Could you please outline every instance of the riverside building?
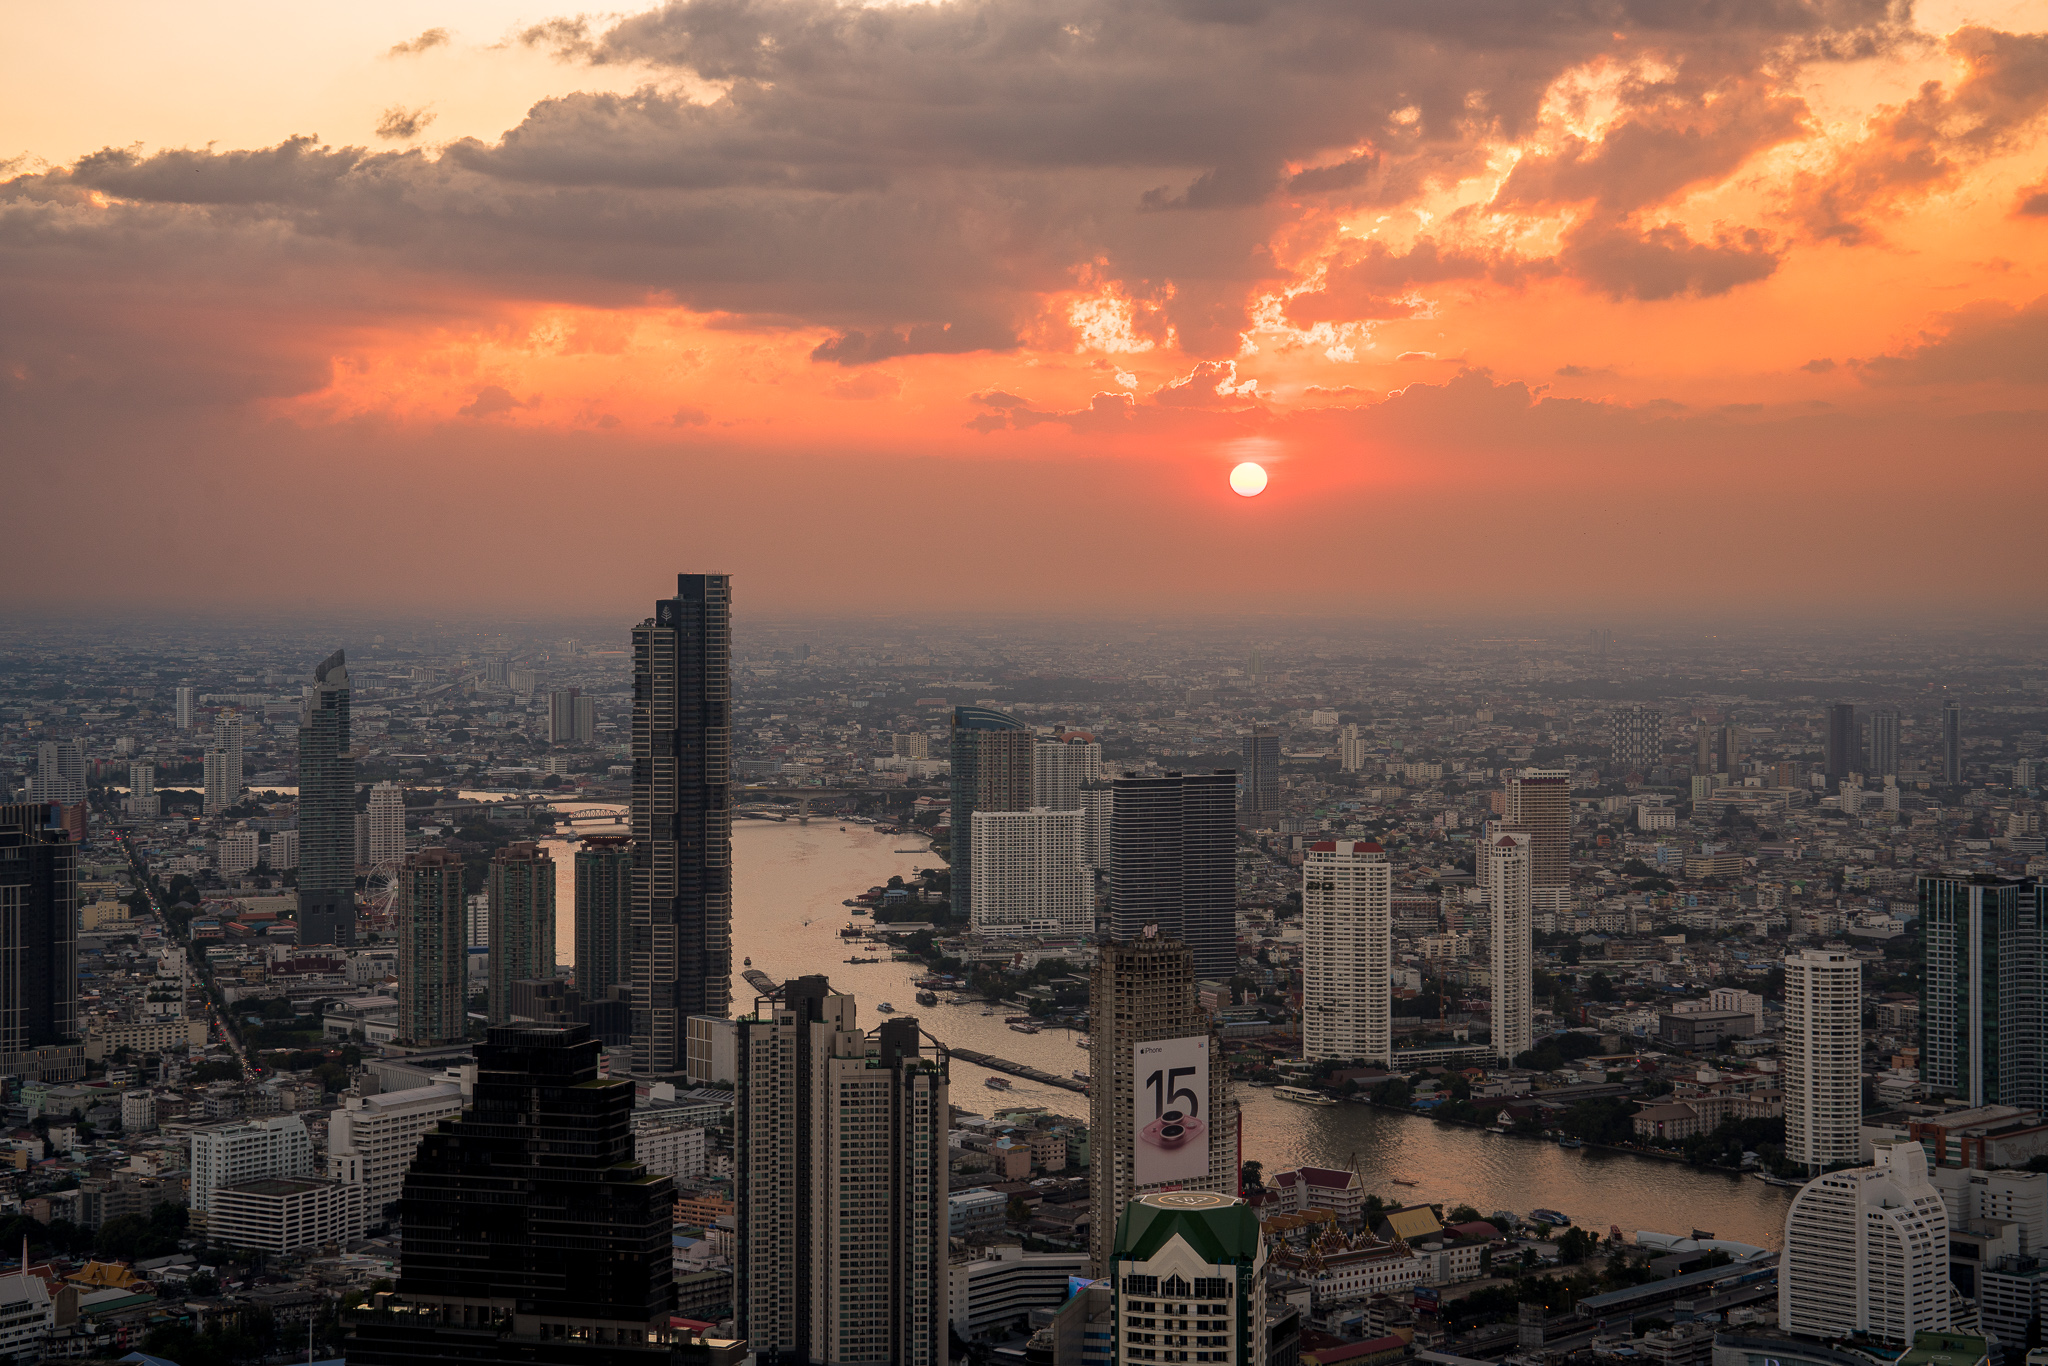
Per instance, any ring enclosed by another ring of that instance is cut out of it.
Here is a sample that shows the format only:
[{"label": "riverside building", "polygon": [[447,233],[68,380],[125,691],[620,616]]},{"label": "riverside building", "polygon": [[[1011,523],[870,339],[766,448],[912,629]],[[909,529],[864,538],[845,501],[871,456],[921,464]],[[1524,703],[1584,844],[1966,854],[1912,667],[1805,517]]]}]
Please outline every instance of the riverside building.
[{"label": "riverside building", "polygon": [[1786,1156],[1815,1173],[1836,1162],[1853,1162],[1860,1155],[1862,1102],[1862,1002],[1860,961],[1847,952],[1807,948],[1785,958],[1785,988],[1783,1081],[1786,1119]]},{"label": "riverside building", "polygon": [[1382,846],[1368,840],[1323,841],[1309,845],[1303,859],[1303,1058],[1309,1061],[1354,1060],[1391,1063],[1392,869]]},{"label": "riverside building", "polygon": [[1788,1210],[1779,1269],[1779,1328],[1802,1336],[1827,1339],[1867,1336],[1898,1347],[1910,1347],[1918,1332],[1946,1330],[1951,1326],[1948,1220],[1942,1196],[1929,1181],[1925,1152],[1917,1141],[1877,1145],[1873,1165],[1824,1174],[1803,1187]]}]

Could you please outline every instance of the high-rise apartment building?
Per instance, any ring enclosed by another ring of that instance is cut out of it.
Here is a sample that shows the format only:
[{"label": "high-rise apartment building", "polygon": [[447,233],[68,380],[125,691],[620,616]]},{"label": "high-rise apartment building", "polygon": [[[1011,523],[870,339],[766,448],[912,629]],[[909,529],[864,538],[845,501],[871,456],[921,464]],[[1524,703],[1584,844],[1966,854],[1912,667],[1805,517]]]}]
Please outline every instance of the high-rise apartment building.
[{"label": "high-rise apartment building", "polygon": [[969,919],[973,909],[973,815],[976,810],[999,811],[1027,810],[1033,804],[1036,738],[1018,719],[988,707],[958,706],[953,710],[950,737],[950,872],[953,915]]},{"label": "high-rise apartment building", "polygon": [[297,868],[298,862],[299,837],[295,830],[280,830],[271,833],[264,860],[273,871],[280,871]]},{"label": "high-rise apartment building", "polygon": [[1361,840],[1328,840],[1311,843],[1304,853],[1302,918],[1303,1058],[1309,1061],[1352,1059],[1391,1064],[1392,868],[1380,844]]},{"label": "high-rise apartment building", "polygon": [[1488,863],[1487,892],[1490,917],[1491,1041],[1495,1054],[1510,1061],[1533,1046],[1533,970],[1532,909],[1535,838],[1527,832],[1490,832],[1482,855]]},{"label": "high-rise apartment building", "polygon": [[538,843],[517,842],[496,851],[487,870],[486,887],[489,896],[488,1013],[492,1024],[508,1023],[512,1012],[513,983],[555,976],[555,924],[556,870],[551,854]]},{"label": "high-rise apartment building", "polygon": [[419,850],[406,860],[399,874],[398,918],[398,1040],[404,1044],[426,1047],[458,1042],[467,1036],[467,949],[464,931],[464,870],[460,856],[451,850],[436,847]]},{"label": "high-rise apartment building", "polygon": [[1033,795],[1030,805],[1056,811],[1080,810],[1080,793],[1083,785],[1101,781],[1101,746],[1094,736],[1085,732],[1067,732],[1057,738],[1036,740],[1034,748]]},{"label": "high-rise apartment building", "polygon": [[232,779],[234,767],[226,752],[215,746],[209,745],[202,751],[202,810],[206,816],[218,816],[232,808],[239,799],[239,791]]},{"label": "high-rise apartment building", "polygon": [[1153,1189],[1204,1190],[1233,1196],[1238,1192],[1239,1119],[1219,1041],[1197,994],[1198,965],[1190,946],[1163,934],[1142,933],[1131,940],[1102,946],[1091,977],[1090,1124],[1091,1261],[1098,1269],[1110,1266],[1119,1214],[1128,1202]]},{"label": "high-rise apartment building", "polygon": [[687,1070],[687,1019],[691,1014],[726,1015],[730,1009],[732,878],[731,835],[731,582],[726,574],[679,574],[676,596],[656,602],[655,615],[633,629],[634,670],[632,835],[634,856],[631,964],[634,997],[633,1068],[643,1076],[675,1076]]},{"label": "high-rise apartment building", "polygon": [[1114,787],[1112,782],[1105,781],[1084,785],[1079,794],[1083,817],[1084,858],[1092,871],[1106,871],[1110,868],[1113,831]]},{"label": "high-rise apartment building", "polygon": [[1949,1221],[1942,1196],[1929,1180],[1926,1155],[1918,1141],[1876,1145],[1873,1165],[1820,1175],[1800,1190],[1787,1213],[1779,1270],[1779,1329],[1810,1339],[1870,1338],[1899,1348],[1912,1346],[1916,1333],[1950,1328]]},{"label": "high-rise apartment building", "polygon": [[212,748],[222,753],[226,765],[225,784],[230,796],[230,804],[238,800],[245,785],[244,751],[246,736],[245,718],[239,710],[225,709],[215,714],[212,731]]},{"label": "high-rise apartment building", "polygon": [[1531,888],[1535,904],[1554,910],[1569,895],[1572,817],[1569,774],[1565,771],[1529,768],[1509,777],[1506,781],[1503,823],[1507,828],[1526,832],[1530,837]]},{"label": "high-rise apartment building", "polygon": [[1226,981],[1236,969],[1236,774],[1223,771],[1209,774],[1168,773],[1157,777],[1125,776],[1114,780],[1111,825],[1111,935],[1120,942],[1135,939],[1150,925],[1162,936],[1183,942],[1193,951],[1197,975]]},{"label": "high-rise apartment building", "polygon": [[1829,789],[1837,788],[1844,777],[1855,770],[1861,748],[1858,724],[1854,705],[1849,703],[1835,703],[1830,705],[1827,712],[1825,750],[1825,773]]},{"label": "high-rise apartment building", "polygon": [[1084,814],[1080,808],[1060,810],[1035,807],[1025,811],[975,811],[973,817],[977,869],[974,877],[972,927],[976,933],[1002,935],[1028,934],[1086,936],[1094,930],[1094,881],[1084,857]]},{"label": "high-rise apartment building", "polygon": [[193,729],[195,721],[197,689],[190,686],[178,686],[175,691],[175,725],[179,731],[189,731]]},{"label": "high-rise apartment building", "polygon": [[155,784],[156,764],[149,761],[137,761],[130,764],[129,794],[126,805],[129,816],[141,819],[152,819],[160,815],[161,805]]},{"label": "high-rise apartment building", "polygon": [[1664,734],[1664,713],[1658,709],[1633,704],[1616,708],[1610,716],[1612,767],[1628,771],[1645,772],[1660,763]]},{"label": "high-rise apartment building", "polygon": [[1273,727],[1255,726],[1251,732],[1241,738],[1241,761],[1238,817],[1244,825],[1262,829],[1278,818],[1281,803],[1279,735]]},{"label": "high-rise apartment building", "polygon": [[1339,732],[1338,749],[1340,769],[1345,772],[1357,772],[1363,768],[1365,746],[1356,723],[1345,723]]},{"label": "high-rise apartment building", "polygon": [[305,692],[298,735],[299,769],[299,804],[298,943],[351,946],[356,940],[355,879],[355,767],[351,744],[351,686],[343,651],[338,649],[316,668],[311,686]]},{"label": "high-rise apartment building", "polygon": [[260,848],[257,831],[248,829],[234,829],[223,833],[218,841],[216,863],[219,874],[224,878],[236,877],[256,867]]},{"label": "high-rise apartment building", "polygon": [[1959,785],[1963,779],[1962,746],[1962,710],[1960,702],[1950,701],[1944,705],[1941,717],[1941,750],[1942,782],[1949,787]]},{"label": "high-rise apartment building", "polygon": [[368,805],[368,863],[380,866],[394,866],[402,862],[406,853],[405,812],[402,787],[390,782],[380,782],[371,789]]},{"label": "high-rise apartment building", "polygon": [[623,836],[589,835],[579,843],[573,860],[574,912],[574,958],[577,989],[586,1001],[603,1000],[615,986],[631,986],[631,902],[633,857],[630,839]]},{"label": "high-rise apartment building", "polygon": [[1956,1097],[1972,1106],[2011,1105],[2041,1113],[2048,1105],[2048,923],[2048,901],[2039,882],[1986,875],[1922,876],[1918,880],[1919,919],[1924,957],[1921,1011],[1921,1079],[1931,1093]]},{"label": "high-rise apartment building", "polygon": [[921,732],[892,733],[892,757],[920,760],[929,758],[929,738]]},{"label": "high-rise apartment building", "polygon": [[1723,774],[1737,780],[1741,773],[1744,733],[1740,725],[1732,722],[1715,725],[1702,722],[1697,732],[1696,775]]},{"label": "high-rise apartment building", "polygon": [[31,802],[53,803],[70,806],[82,803],[87,795],[86,763],[81,745],[72,741],[44,741],[39,744],[37,770],[28,790]]},{"label": "high-rise apartment building", "polygon": [[1816,1173],[1837,1162],[1854,1162],[1859,1155],[1862,1108],[1862,1025],[1861,962],[1847,951],[1806,948],[1785,958],[1785,1004],[1782,1072],[1786,1120],[1786,1157]]},{"label": "high-rise apartment building", "polygon": [[595,715],[593,699],[583,696],[577,687],[549,692],[549,739],[551,743],[586,743],[595,740]]},{"label": "high-rise apartment building", "polygon": [[1886,707],[1872,713],[1869,736],[1867,775],[1877,779],[1897,775],[1899,769],[1900,715],[1896,708]]},{"label": "high-rise apartment building", "polygon": [[1267,1242],[1258,1216],[1241,1197],[1205,1191],[1174,1191],[1142,1195],[1124,1206],[1115,1231],[1111,1264],[1103,1269],[1114,1301],[1114,1360],[1127,1363],[1197,1361],[1239,1366],[1265,1366],[1268,1361]]},{"label": "high-rise apartment building", "polygon": [[50,803],[0,805],[0,1076],[67,1081],[83,1076],[84,1060],[78,1033],[77,890],[76,847],[59,824],[60,809]]},{"label": "high-rise apartment building", "polygon": [[793,978],[757,1001],[754,1013],[736,1021],[737,1103],[733,1128],[738,1241],[734,1293],[740,1331],[759,1361],[796,1364],[857,1363],[946,1366],[948,1342],[948,1059],[943,1050],[923,1040],[915,1018],[893,1017],[871,1032],[858,1027],[853,997],[833,990],[823,976]]},{"label": "high-rise apartment building", "polygon": [[586,1025],[494,1025],[479,1050],[472,1107],[422,1135],[398,1202],[407,1244],[393,1307],[355,1317],[345,1352],[351,1366],[496,1366],[500,1363],[534,1366],[666,1366],[673,1361],[672,1180],[651,1174],[635,1158],[631,1122],[635,1088],[628,1077],[599,1077],[600,1046]]},{"label": "high-rise apartment building", "polygon": [[462,1113],[461,1087],[451,1083],[436,1083],[368,1096],[346,1095],[329,1120],[327,1146],[327,1178],[363,1188],[363,1205],[370,1223],[382,1222],[402,1193],[404,1178],[422,1137],[444,1121]]},{"label": "high-rise apartment building", "polygon": [[190,1173],[189,1204],[194,1213],[204,1214],[209,1208],[212,1193],[219,1188],[267,1177],[311,1176],[315,1170],[311,1140],[303,1119],[297,1115],[279,1115],[244,1121],[231,1121],[195,1128],[190,1135],[189,1169]]}]

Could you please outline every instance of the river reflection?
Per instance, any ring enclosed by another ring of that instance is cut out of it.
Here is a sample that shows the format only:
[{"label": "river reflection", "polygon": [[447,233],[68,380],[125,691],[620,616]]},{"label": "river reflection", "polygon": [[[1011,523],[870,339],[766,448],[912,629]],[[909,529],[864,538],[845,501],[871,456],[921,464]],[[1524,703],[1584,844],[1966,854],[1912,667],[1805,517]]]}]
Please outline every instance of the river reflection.
[{"label": "river reflection", "polygon": [[[1351,1105],[1308,1108],[1278,1099],[1270,1089],[1239,1086],[1244,1155],[1273,1169],[1308,1164],[1357,1167],[1369,1188],[1388,1199],[1472,1205],[1482,1211],[1551,1208],[1604,1235],[1609,1226],[1685,1233],[1694,1228],[1766,1247],[1778,1247],[1791,1192],[1756,1181],[1623,1155],[1578,1150]],[[918,1008],[913,1001],[921,965],[888,961],[887,949],[863,941],[857,951],[837,934],[848,923],[867,925],[840,904],[847,897],[932,862],[922,839],[819,818],[809,824],[737,821],[734,832],[734,955],[778,980],[802,973],[822,973],[856,996],[863,1023],[873,1026],[883,1000],[918,1018],[926,1031],[949,1045],[979,1050],[1064,1075],[1090,1067],[1071,1030],[1021,1035],[978,1005]],[[1007,1093],[984,1089],[985,1069],[954,1063],[954,1104],[987,1112],[1000,1106],[1031,1105],[1078,1118],[1087,1117],[1086,1096],[1017,1080]],[[557,958],[565,964],[573,957],[573,844],[549,840],[558,865]],[[754,991],[735,973],[735,1014],[751,1011]],[[842,961],[856,953],[885,961],[854,966]]]}]

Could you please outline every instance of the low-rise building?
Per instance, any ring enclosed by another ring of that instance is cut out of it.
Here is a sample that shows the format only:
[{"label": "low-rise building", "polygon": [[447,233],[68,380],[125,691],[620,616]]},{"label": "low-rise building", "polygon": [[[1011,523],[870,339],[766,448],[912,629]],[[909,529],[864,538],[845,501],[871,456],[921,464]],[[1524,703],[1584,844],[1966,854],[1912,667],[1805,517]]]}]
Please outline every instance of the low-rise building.
[{"label": "low-rise building", "polygon": [[326,1244],[342,1245],[364,1233],[364,1186],[313,1177],[272,1177],[222,1186],[212,1191],[207,1224],[209,1239],[247,1249],[283,1254]]},{"label": "low-rise building", "polygon": [[1069,1296],[1069,1277],[1087,1275],[1089,1258],[1085,1251],[1058,1253],[1028,1253],[1016,1245],[1000,1245],[950,1265],[949,1315],[955,1331],[965,1338],[984,1336],[996,1329],[1012,1327],[1027,1321],[1033,1309],[1057,1309]]}]

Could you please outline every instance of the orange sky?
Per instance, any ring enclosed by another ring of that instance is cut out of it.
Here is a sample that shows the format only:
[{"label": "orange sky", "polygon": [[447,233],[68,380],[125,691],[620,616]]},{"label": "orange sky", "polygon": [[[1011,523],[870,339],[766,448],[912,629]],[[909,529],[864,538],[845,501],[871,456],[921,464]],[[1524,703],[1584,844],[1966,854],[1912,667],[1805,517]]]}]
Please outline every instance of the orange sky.
[{"label": "orange sky", "polygon": [[[838,606],[1104,613],[1191,605],[1451,611],[1530,596],[1552,611],[2039,607],[2045,575],[2013,565],[2047,508],[2048,2],[1898,7],[1883,0],[1642,2],[1623,31],[1606,3],[1418,7],[1361,0],[992,0],[863,8],[812,0],[677,5],[601,19],[464,0],[311,14],[235,5],[45,7],[0,58],[0,340],[7,484],[44,515],[12,520],[18,586],[49,603],[581,609],[643,598],[677,567],[729,569],[763,612]],[[1269,492],[1238,500],[1223,477],[1240,458],[1268,465]]]}]

